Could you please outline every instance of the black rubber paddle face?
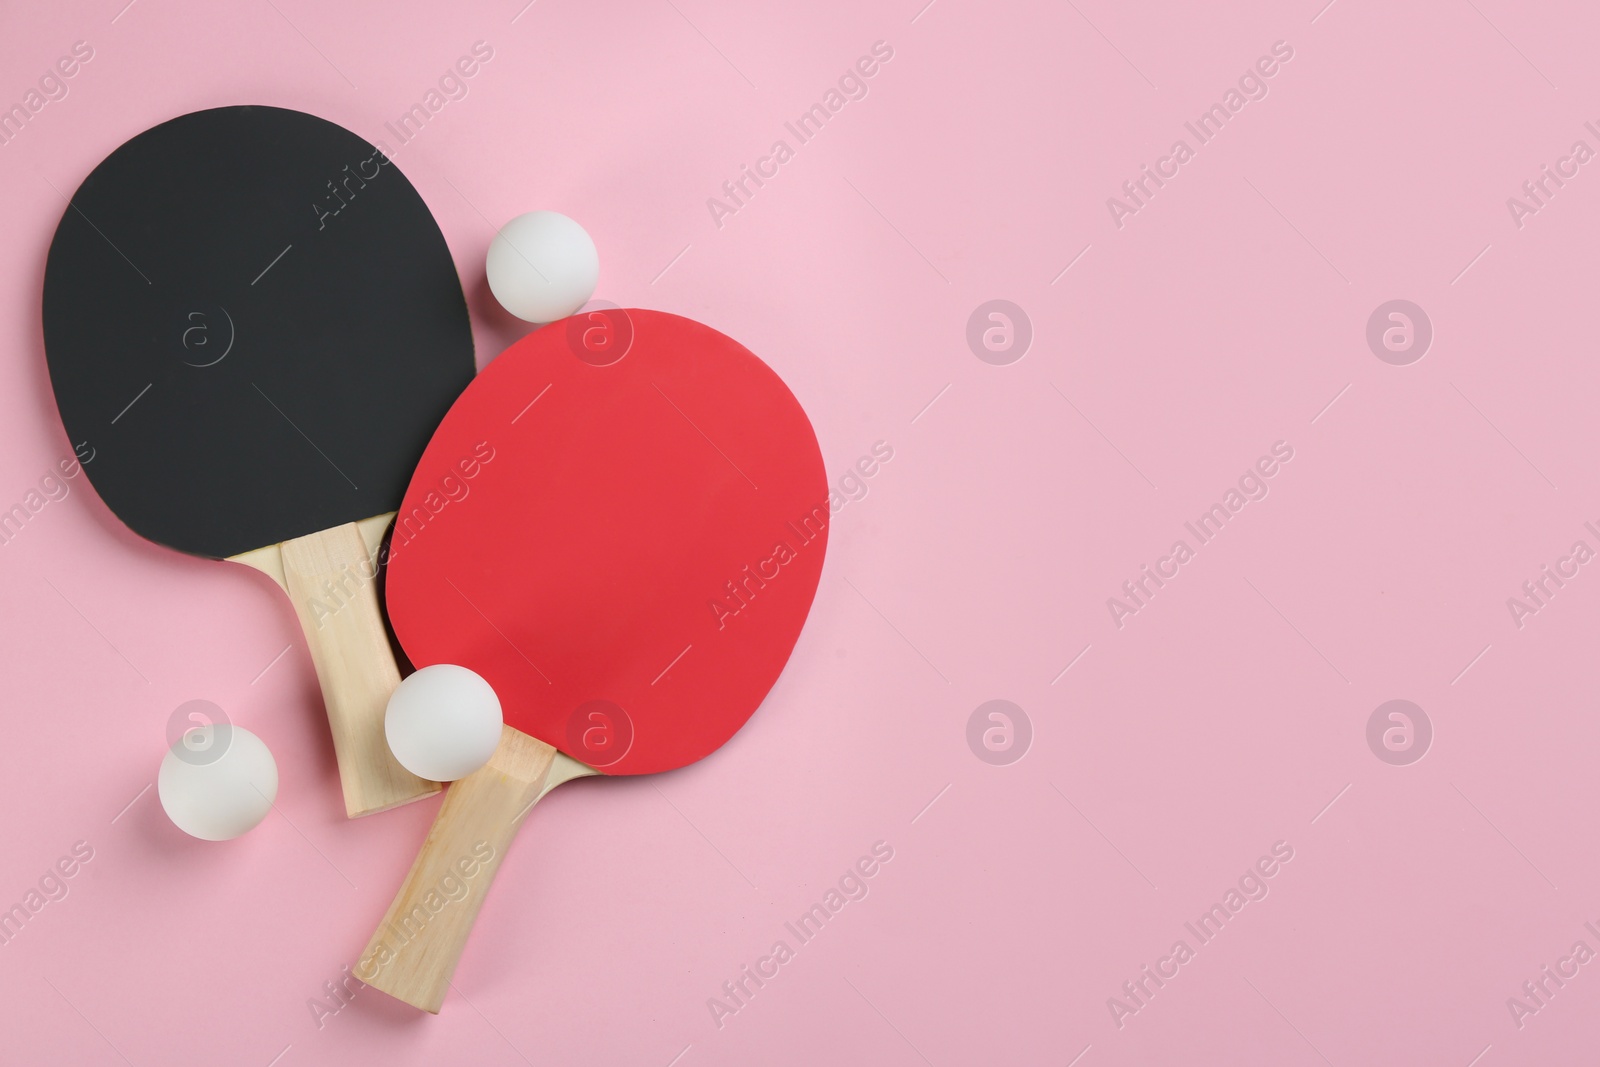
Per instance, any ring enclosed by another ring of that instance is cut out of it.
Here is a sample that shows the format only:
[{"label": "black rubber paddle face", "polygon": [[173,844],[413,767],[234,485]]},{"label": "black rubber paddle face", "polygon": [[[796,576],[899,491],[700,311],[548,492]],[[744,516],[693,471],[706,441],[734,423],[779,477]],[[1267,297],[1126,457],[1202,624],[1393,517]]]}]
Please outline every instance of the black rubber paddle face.
[{"label": "black rubber paddle face", "polygon": [[116,150],[85,180],[67,208],[50,248],[44,284],[43,325],[48,365],[60,413],[71,440],[95,450],[86,474],[111,511],[142,537],[188,553],[220,559],[396,509],[432,432],[475,371],[470,321],[453,261],[436,223],[412,185],[376,148],[338,125],[295,111],[246,105],[188,114],[142,133]]}]

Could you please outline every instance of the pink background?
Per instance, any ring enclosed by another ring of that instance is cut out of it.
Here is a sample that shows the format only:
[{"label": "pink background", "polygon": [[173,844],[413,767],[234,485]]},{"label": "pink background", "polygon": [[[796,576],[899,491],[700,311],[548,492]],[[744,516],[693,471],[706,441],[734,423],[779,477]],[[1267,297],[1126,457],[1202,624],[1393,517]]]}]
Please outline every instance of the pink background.
[{"label": "pink background", "polygon": [[[367,991],[321,1025],[306,1003],[357,956],[433,816],[434,801],[353,823],[344,819],[312,667],[287,602],[260,575],[155,549],[120,528],[80,478],[0,549],[0,659],[7,685],[0,904],[10,905],[80,839],[95,856],[0,954],[5,1062],[164,1063],[1017,1064],[1550,1064],[1600,1049],[1600,963],[1590,963],[1519,1029],[1505,1002],[1600,922],[1596,757],[1600,576],[1590,564],[1519,630],[1505,602],[1600,520],[1593,278],[1600,183],[1592,162],[1519,229],[1505,203],[1600,119],[1594,13],[1576,0],[1182,4],[710,3],[245,4],[230,10],[115,0],[10,14],[0,47],[0,101],[10,104],[79,39],[95,56],[0,154],[6,240],[0,246],[0,509],[19,501],[70,448],[49,397],[38,320],[43,259],[66,193],[127,136],[184,111],[246,101],[306,109],[375,140],[479,39],[495,56],[396,158],[440,219],[467,287],[483,361],[523,332],[488,297],[481,263],[495,223],[536,207],[572,214],[602,251],[601,298],[694,316],[743,341],[781,372],[812,416],[835,480],[881,440],[895,453],[836,519],[818,601],[787,672],[746,730],[702,765],[654,779],[575,783],[540,806],[509,856],[437,1019]],[[273,747],[283,776],[276,814],[233,844],[201,844],[173,829],[150,790],[173,707],[211,699]],[[1295,449],[1270,486],[1119,630],[1105,603],[1280,439]],[[1167,147],[1279,39],[1295,50],[1267,87],[1119,230],[1105,202]],[[1295,853],[1253,902],[1120,1029],[1106,1005],[1278,840]],[[895,53],[854,100],[719,229],[705,203],[881,39]],[[719,1029],[706,1005],[880,839],[895,851],[869,887]],[[1365,740],[1372,709],[1396,697],[1420,704],[1436,732],[1427,757],[1407,767],[1380,762]],[[1002,367],[978,360],[964,338],[973,309],[998,297],[1022,306],[1035,332],[1025,357]],[[1397,297],[1425,308],[1436,337],[1421,361],[1393,367],[1367,348],[1368,315]],[[1024,760],[993,767],[967,747],[968,716],[997,697],[1024,709],[1035,735]]]}]

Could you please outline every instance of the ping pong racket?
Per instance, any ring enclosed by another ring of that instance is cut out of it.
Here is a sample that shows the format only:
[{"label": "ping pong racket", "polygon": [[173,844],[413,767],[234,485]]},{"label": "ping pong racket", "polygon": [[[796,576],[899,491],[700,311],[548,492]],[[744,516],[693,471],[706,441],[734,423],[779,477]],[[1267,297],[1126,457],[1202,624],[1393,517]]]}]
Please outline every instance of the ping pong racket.
[{"label": "ping pong racket", "polygon": [[821,575],[829,515],[827,480],[813,428],[792,393],[769,367],[737,342],[695,321],[660,312],[614,309],[552,323],[520,340],[486,368],[460,397],[431,439],[401,506],[385,573],[386,609],[400,644],[416,666],[455,662],[483,675],[500,696],[506,727],[489,764],[450,786],[418,857],[354,971],[361,980],[419,1008],[437,1013],[485,894],[524,815],[553,786],[582,776],[643,774],[681,767],[714,752],[746,722],[778,678],[803,627]]},{"label": "ping pong racket", "polygon": [[99,496],[127,527],[148,540],[197,556],[242,562],[270,575],[292,599],[321,682],[349,816],[384,810],[439,790],[395,763],[383,737],[384,706],[399,677],[376,600],[374,549],[434,428],[476,370],[469,319],[450,251],[418,192],[379,150],[338,125],[297,111],[240,105],[183,115],[138,135],[114,151],[84,180],[64,212],[47,256],[43,298],[43,330],[51,383],[69,439],[91,444],[95,460],[84,469]]}]

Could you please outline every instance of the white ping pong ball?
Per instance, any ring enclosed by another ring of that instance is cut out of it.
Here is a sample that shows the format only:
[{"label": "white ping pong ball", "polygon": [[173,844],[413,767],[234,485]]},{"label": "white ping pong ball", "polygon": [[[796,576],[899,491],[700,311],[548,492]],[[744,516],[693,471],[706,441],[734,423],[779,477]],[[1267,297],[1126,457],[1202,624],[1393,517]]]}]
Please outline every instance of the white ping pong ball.
[{"label": "white ping pong ball", "polygon": [[486,264],[487,279],[494,296],[512,314],[529,322],[548,323],[574,314],[593,296],[598,280],[599,265],[596,246],[583,227],[567,216],[552,211],[535,211],[513,218],[500,229],[489,248]]},{"label": "white ping pong ball", "polygon": [[404,768],[425,780],[444,782],[460,780],[486,764],[500,742],[503,722],[502,709],[496,693],[485,679],[465,667],[449,664],[436,664],[422,668],[403,680],[390,697],[385,716],[385,731],[391,751]]},{"label": "white ping pong ball", "polygon": [[165,813],[180,830],[201,840],[218,841],[235,839],[259,824],[271,809],[278,790],[278,772],[274,758],[265,743],[247,730],[223,722],[190,729],[163,757],[158,777],[158,794]]}]

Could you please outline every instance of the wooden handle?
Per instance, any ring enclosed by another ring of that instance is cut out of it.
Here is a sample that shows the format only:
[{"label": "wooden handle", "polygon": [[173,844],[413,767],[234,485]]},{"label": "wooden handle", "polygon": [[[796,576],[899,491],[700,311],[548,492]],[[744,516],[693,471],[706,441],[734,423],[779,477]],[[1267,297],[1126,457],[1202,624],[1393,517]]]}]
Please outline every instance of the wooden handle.
[{"label": "wooden handle", "polygon": [[422,848],[394,900],[353,971],[360,980],[418,1008],[437,1014],[481,905],[519,824],[546,789],[556,749],[509,727],[504,727],[500,744],[488,764],[450,787]]},{"label": "wooden handle", "polygon": [[385,707],[400,678],[378,605],[374,559],[361,528],[353,523],[281,543],[281,579],[301,623],[321,685],[333,739],[347,814],[353,818],[389,809],[436,793],[442,786],[413,775],[396,761],[389,749],[384,730]]}]

